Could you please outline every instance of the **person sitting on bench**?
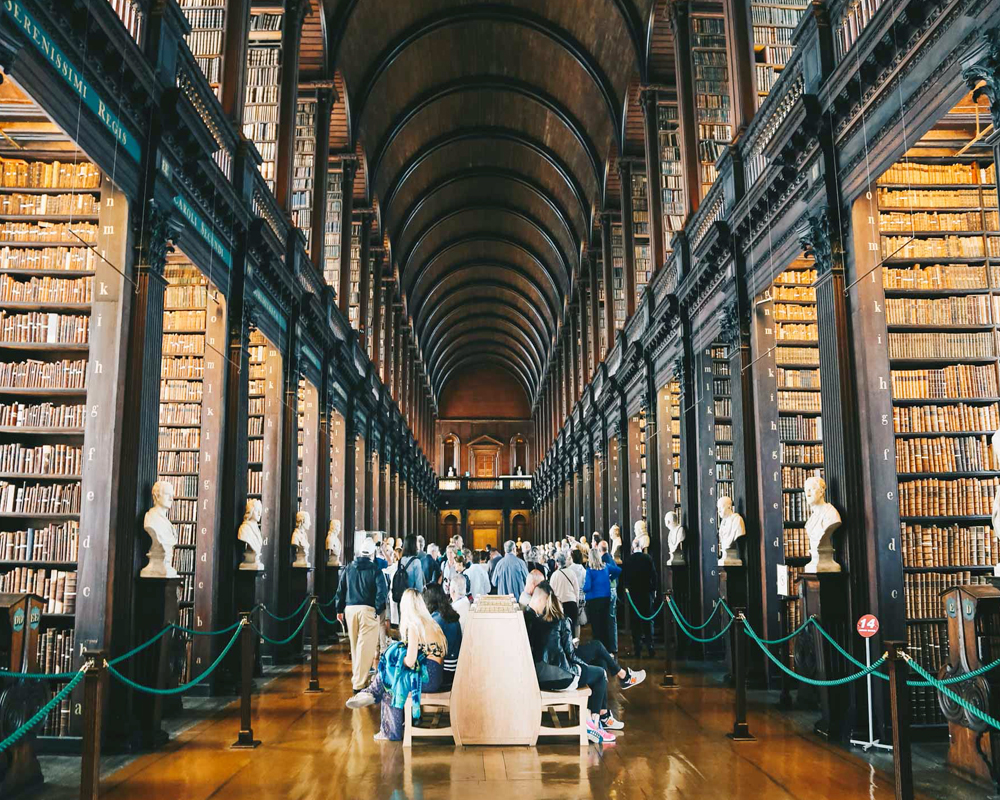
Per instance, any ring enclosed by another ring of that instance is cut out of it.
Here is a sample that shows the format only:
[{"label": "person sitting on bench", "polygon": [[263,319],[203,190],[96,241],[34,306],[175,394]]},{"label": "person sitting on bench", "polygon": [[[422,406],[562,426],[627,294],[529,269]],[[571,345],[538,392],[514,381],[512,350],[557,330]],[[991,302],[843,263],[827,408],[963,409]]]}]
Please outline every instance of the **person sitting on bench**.
[{"label": "person sitting on bench", "polygon": [[[458,660],[462,643],[462,632],[460,616],[454,608],[442,585],[434,583],[425,586],[423,596],[427,609],[446,637],[447,645],[447,654],[443,661],[443,668],[442,691],[450,691],[457,669]],[[450,582],[454,583],[456,579],[462,576],[454,575]]]}]

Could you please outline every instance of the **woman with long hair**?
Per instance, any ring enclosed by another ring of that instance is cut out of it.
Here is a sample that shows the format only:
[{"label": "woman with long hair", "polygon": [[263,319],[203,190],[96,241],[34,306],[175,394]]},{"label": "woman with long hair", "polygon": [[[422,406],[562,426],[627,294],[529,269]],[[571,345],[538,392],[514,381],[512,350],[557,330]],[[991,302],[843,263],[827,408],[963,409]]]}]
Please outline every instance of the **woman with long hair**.
[{"label": "woman with long hair", "polygon": [[[400,617],[399,630],[401,641],[405,646],[405,655],[400,666],[412,672],[419,670],[421,661],[427,672],[427,678],[421,684],[421,691],[434,692],[440,688],[443,676],[443,662],[447,654],[447,640],[441,628],[431,616],[421,594],[413,589],[407,589],[403,594],[400,604]],[[404,729],[403,708],[393,704],[393,687],[387,684],[387,677],[390,673],[387,654],[384,654],[369,686],[348,699],[347,706],[354,710],[381,703],[381,717],[380,730],[374,737],[376,741],[401,741]]]},{"label": "woman with long hair", "polygon": [[[447,654],[443,662],[443,674],[442,687],[446,690],[450,688],[454,680],[462,641],[462,632],[459,613],[452,607],[450,599],[445,593],[444,588],[439,584],[429,584],[424,588],[423,597],[432,619],[438,624],[445,636],[447,643]],[[457,572],[452,581],[457,577]]]},{"label": "woman with long hair", "polygon": [[612,562],[610,565],[603,562],[599,547],[592,547],[589,552],[588,561],[583,589],[585,594],[588,618],[591,623],[593,638],[603,643],[608,652],[613,653],[617,651],[617,637],[612,636],[611,580],[618,577],[621,572],[620,568]]}]

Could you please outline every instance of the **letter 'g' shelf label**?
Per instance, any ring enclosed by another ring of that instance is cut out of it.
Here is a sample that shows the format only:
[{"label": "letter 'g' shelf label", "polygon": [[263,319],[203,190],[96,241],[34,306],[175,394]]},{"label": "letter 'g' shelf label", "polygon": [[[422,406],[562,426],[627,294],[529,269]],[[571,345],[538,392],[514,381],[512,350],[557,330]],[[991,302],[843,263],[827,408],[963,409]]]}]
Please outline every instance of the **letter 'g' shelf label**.
[{"label": "letter 'g' shelf label", "polygon": [[101,121],[127,153],[138,163],[141,159],[141,149],[136,139],[125,127],[121,121],[63,52],[44,30],[17,0],[2,0],[2,8],[20,32],[29,40],[84,103]]}]

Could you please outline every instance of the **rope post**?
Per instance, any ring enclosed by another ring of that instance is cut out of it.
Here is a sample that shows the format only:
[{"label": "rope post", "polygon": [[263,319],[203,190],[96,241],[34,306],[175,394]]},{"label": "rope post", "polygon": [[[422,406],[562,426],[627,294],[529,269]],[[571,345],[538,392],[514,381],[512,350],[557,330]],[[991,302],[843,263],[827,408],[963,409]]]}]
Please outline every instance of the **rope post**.
[{"label": "rope post", "polygon": [[98,800],[100,788],[100,764],[104,690],[107,667],[104,651],[88,651],[83,655],[88,662],[83,680],[84,688],[81,766],[80,800]]},{"label": "rope post", "polygon": [[310,636],[311,640],[310,651],[310,681],[305,693],[320,693],[324,691],[319,685],[318,666],[319,645],[318,641],[319,627],[318,623],[319,609],[316,596],[313,594],[310,612],[311,616],[310,625]]},{"label": "rope post", "polygon": [[[792,688],[792,677],[782,670],[781,673],[781,692],[777,706],[781,710],[791,710],[794,706],[791,692]],[[791,661],[793,650],[792,638],[782,643],[781,657],[786,666],[792,666]],[[784,636],[789,635],[791,626],[787,611],[782,615],[783,621],[782,631]]]},{"label": "rope post", "polygon": [[909,692],[906,683],[908,668],[904,662],[906,642],[891,640],[883,642],[888,654],[889,678],[895,786],[895,800],[913,800],[914,795],[911,752]]},{"label": "rope post", "polygon": [[251,723],[251,687],[254,669],[254,633],[251,626],[251,611],[240,611],[241,637],[241,726],[237,740],[230,748],[235,749],[254,749],[262,743],[254,738]]},{"label": "rope post", "polygon": [[672,589],[664,590],[663,613],[664,639],[664,672],[660,687],[664,689],[674,689],[679,688],[674,678],[673,661],[673,652],[676,642],[669,605],[672,601]]},{"label": "rope post", "polygon": [[[731,645],[734,663],[733,668],[735,682],[735,718],[732,732],[726,736],[735,742],[752,742],[757,740],[749,731],[747,720],[747,667],[746,636],[740,625],[734,624],[730,627]],[[745,609],[737,606],[733,611],[735,619],[740,623],[745,623]]]}]

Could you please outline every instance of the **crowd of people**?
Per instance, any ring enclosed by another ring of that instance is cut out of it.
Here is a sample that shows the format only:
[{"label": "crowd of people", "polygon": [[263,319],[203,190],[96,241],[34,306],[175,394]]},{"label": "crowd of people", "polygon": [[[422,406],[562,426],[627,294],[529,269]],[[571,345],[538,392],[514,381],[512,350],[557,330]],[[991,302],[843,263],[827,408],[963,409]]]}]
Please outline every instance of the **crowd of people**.
[{"label": "crowd of people", "polygon": [[[335,600],[336,612],[350,642],[353,695],[346,704],[355,709],[378,703],[381,707],[381,724],[376,740],[401,740],[403,732],[403,710],[407,695],[449,690],[456,672],[467,617],[474,600],[485,594],[510,595],[521,605],[540,689],[550,691],[590,687],[588,733],[592,742],[610,743],[624,726],[607,708],[608,681],[616,678],[624,690],[644,681],[645,671],[625,668],[617,660],[619,649],[617,615],[620,587],[629,590],[634,657],[641,657],[644,647],[652,657],[652,627],[645,619],[655,599],[657,577],[647,537],[637,536],[627,557],[613,528],[610,543],[595,533],[590,542],[568,538],[536,548],[527,542],[506,541],[501,551],[489,545],[483,550],[466,550],[462,537],[455,535],[444,550],[414,534],[401,539],[365,539],[353,561],[342,570]],[[581,643],[581,627],[590,624],[591,640]]]}]

